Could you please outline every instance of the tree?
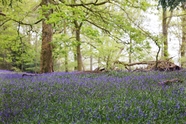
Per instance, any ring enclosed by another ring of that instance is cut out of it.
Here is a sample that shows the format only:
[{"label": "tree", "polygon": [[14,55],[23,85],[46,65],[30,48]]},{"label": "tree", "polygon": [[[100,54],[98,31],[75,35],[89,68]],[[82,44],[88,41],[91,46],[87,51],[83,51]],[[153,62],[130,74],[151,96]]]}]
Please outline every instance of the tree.
[{"label": "tree", "polygon": [[[181,6],[181,7],[183,11],[183,13],[185,13],[186,3],[185,5],[185,0],[175,0],[177,1],[173,0],[168,0],[170,1],[164,0],[159,0],[159,5],[161,5],[163,9],[171,8],[170,9],[172,12],[177,6],[178,8],[180,4]],[[182,67],[186,65],[184,65],[185,62],[183,61],[185,56],[186,48],[186,23],[185,25],[186,21],[186,17],[184,14],[182,18],[181,17],[182,23],[182,42],[180,50],[181,52],[181,65]]]},{"label": "tree", "polygon": [[54,71],[53,68],[53,64],[52,47],[52,43],[51,45],[53,32],[52,28],[52,24],[48,24],[47,21],[48,19],[49,21],[49,17],[52,12],[52,9],[47,9],[47,7],[48,7],[50,3],[51,5],[50,1],[46,0],[42,0],[41,4],[42,10],[42,11],[44,18],[42,21],[42,41],[41,58],[41,63],[40,68],[41,68],[40,72],[43,73],[53,72]]},{"label": "tree", "polygon": [[[16,46],[20,50],[15,52],[18,59],[17,62],[21,62],[21,68],[27,67],[28,63],[34,62],[28,59],[27,60],[27,64],[23,65],[26,61],[24,61],[26,57],[24,53],[24,49],[29,55],[33,51],[24,48],[24,42],[21,42],[20,36],[24,40],[33,42],[27,46],[33,49],[32,44],[36,45],[37,43],[29,39],[29,35],[33,35],[34,30],[38,31],[37,37],[39,37],[42,32],[41,38],[42,42],[41,49],[40,64],[40,69],[41,73],[53,72],[53,68],[54,62],[58,63],[56,62],[62,61],[65,70],[67,71],[71,70],[70,65],[74,65],[73,61],[76,61],[78,66],[77,65],[79,71],[82,70],[86,58],[87,59],[92,58],[93,62],[99,58],[99,63],[104,62],[106,68],[110,68],[113,62],[121,57],[124,52],[128,51],[131,60],[140,61],[141,59],[145,59],[145,54],[149,52],[144,52],[148,46],[148,41],[147,37],[140,28],[135,24],[141,24],[138,18],[141,11],[145,12],[146,8],[148,8],[148,3],[144,0],[140,1],[140,3],[136,1],[124,1],[118,0],[114,1],[108,0],[97,0],[93,1],[89,0],[47,0],[37,1],[37,5],[24,9],[26,7],[21,3],[28,2],[28,0],[22,0],[17,5],[13,10],[20,16],[14,16],[10,14],[6,19],[9,20],[9,19],[17,25],[14,27],[20,27],[21,30],[17,31],[15,28],[15,33],[19,31],[18,38],[20,44]],[[55,62],[54,57],[58,56],[59,52],[61,52],[60,55],[64,59],[55,58]],[[43,22],[39,24],[39,29],[35,29],[34,25],[40,23],[38,22]],[[2,17],[6,16],[6,13],[0,12],[0,14]],[[4,1],[8,1],[8,4],[16,0],[2,0]],[[16,11],[22,6],[24,11]],[[22,28],[26,29],[27,26],[28,30],[23,31]],[[130,43],[126,38],[130,37]],[[4,23],[7,20],[3,19]],[[25,35],[26,31],[28,36]],[[76,46],[77,50],[74,50]],[[22,56],[19,59],[18,56]],[[39,11],[41,13],[36,13]],[[37,50],[38,54],[40,52]],[[73,33],[70,31],[73,30]],[[75,55],[72,53],[76,53]]]},{"label": "tree", "polygon": [[173,12],[172,10],[169,17],[168,14],[167,9],[163,8],[162,17],[162,31],[163,39],[162,37],[163,42],[163,46],[162,57],[163,59],[167,59],[169,57],[168,48],[168,30],[170,22],[171,22]]},{"label": "tree", "polygon": [[[73,13],[73,17],[74,15],[73,20],[73,21],[75,28],[75,38],[77,43],[76,50],[77,64],[77,69],[78,71],[82,71],[83,65],[82,59],[81,48],[81,38],[80,36],[81,32],[81,28],[83,24],[83,22],[81,18],[83,17],[79,16],[79,14],[81,13],[81,10],[77,9],[79,8],[75,8],[72,13]],[[76,17],[78,17],[80,18],[79,21],[80,19],[79,23]],[[74,0],[73,3],[74,4],[76,4],[76,0]],[[77,12],[80,12],[80,13],[79,13]]]},{"label": "tree", "polygon": [[[25,0],[18,1],[10,0],[5,0],[1,2],[3,3],[1,4],[0,2],[0,10],[1,8],[0,15],[0,36],[0,41],[1,51],[3,54],[3,63],[8,65],[10,66],[3,66],[7,69],[25,71],[35,72],[34,68],[34,63],[35,55],[34,57],[35,52],[33,48],[34,48],[31,42],[33,41],[32,36],[30,35],[34,28],[34,19],[30,16],[33,16],[30,11],[30,9],[34,6],[36,2],[34,1],[29,1],[29,2]],[[28,5],[27,9],[24,5]]]},{"label": "tree", "polygon": [[181,7],[182,7],[183,14],[184,14],[181,18],[182,23],[181,27],[182,25],[182,42],[180,50],[181,52],[181,67],[186,67],[185,57],[186,49],[186,14],[185,16],[186,12],[186,2],[183,2]]},{"label": "tree", "polygon": [[[46,7],[50,6],[49,5],[51,1],[46,0],[42,0],[39,6],[35,6],[34,9],[27,11],[29,12],[21,11],[26,9],[21,9],[20,11],[15,11],[23,4],[21,3],[25,3],[25,0],[14,1],[12,0],[3,0],[2,2],[4,6],[7,6],[14,7],[14,13],[15,15],[15,12],[19,13],[20,15],[20,16],[12,16],[13,14],[8,17],[8,21],[10,20],[15,22],[19,24],[20,25],[24,25],[29,26],[31,27],[30,31],[31,30],[33,29],[33,25],[37,24],[42,21],[42,46],[41,55],[40,72],[43,73],[49,72],[53,72],[53,66],[52,49],[52,44],[51,44],[53,32],[52,27],[52,25],[47,23],[47,19],[48,20],[51,13],[52,13],[52,9]],[[31,11],[36,10],[40,5],[42,8],[42,14],[43,18],[39,20],[34,23],[32,22],[27,22],[29,23],[23,22],[23,21],[25,17],[24,16],[28,17],[29,16],[30,16]],[[15,7],[13,6],[16,2],[18,3],[18,8],[16,5]],[[6,16],[4,13],[0,12],[0,15]],[[23,14],[22,18],[21,16],[22,14]],[[27,0],[26,2],[28,2]],[[31,9],[30,7],[29,9]]]},{"label": "tree", "polygon": [[172,10],[179,6],[181,2],[182,3],[183,3],[186,1],[184,0],[159,0],[159,5],[160,5],[165,9],[170,8],[170,10]]}]

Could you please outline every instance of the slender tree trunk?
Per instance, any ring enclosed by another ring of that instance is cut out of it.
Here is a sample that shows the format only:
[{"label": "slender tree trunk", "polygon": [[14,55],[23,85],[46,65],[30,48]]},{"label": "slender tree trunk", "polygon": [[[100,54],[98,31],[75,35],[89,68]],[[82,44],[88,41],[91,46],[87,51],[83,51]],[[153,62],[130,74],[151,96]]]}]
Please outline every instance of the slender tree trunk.
[{"label": "slender tree trunk", "polygon": [[91,54],[90,56],[90,71],[94,70],[93,69],[93,58]]},{"label": "slender tree trunk", "polygon": [[[41,73],[46,73],[53,72],[53,63],[52,50],[52,46],[51,44],[53,32],[52,30],[52,26],[51,24],[47,24],[44,19],[42,22],[42,43],[41,54],[41,58],[40,69]],[[47,10],[49,11],[43,10],[44,15],[43,16],[47,19],[48,19],[50,14],[51,14],[52,10]],[[46,5],[50,4],[48,0],[42,0],[42,6],[48,6]]]},{"label": "slender tree trunk", "polygon": [[[65,54],[65,72],[68,72],[69,71],[68,66],[68,49],[66,41],[64,42]],[[64,24],[64,34],[67,34],[66,23],[65,21]]]},{"label": "slender tree trunk", "polygon": [[37,52],[38,54],[38,39],[37,41],[38,36],[36,32],[35,45],[35,73],[39,72],[38,71],[37,67],[38,69],[38,63],[37,65],[38,61],[37,58],[38,60]]},{"label": "slender tree trunk", "polygon": [[[132,63],[132,39],[130,37],[130,42],[129,46],[130,44],[129,49],[129,64]],[[129,70],[131,70],[131,66],[129,66]]]},{"label": "slender tree trunk", "polygon": [[[73,46],[73,53],[74,63],[77,63],[77,52],[75,51],[77,51],[75,46],[74,48]],[[72,33],[71,31],[72,35],[75,35],[75,29],[72,29]],[[75,65],[73,69],[73,70],[77,70],[77,65]]]},{"label": "slender tree trunk", "polygon": [[3,55],[2,53],[3,57],[3,63],[2,64],[5,68],[2,69],[7,69],[8,71],[8,64],[6,62],[6,57],[7,59],[6,52],[7,51],[3,50]]},{"label": "slender tree trunk", "polygon": [[77,67],[78,71],[82,71],[83,64],[82,63],[81,49],[81,44],[80,35],[80,31],[82,24],[83,23],[77,24],[79,23],[75,20],[74,22],[76,30],[75,29],[76,35],[76,41],[78,42],[76,47],[77,57]]},{"label": "slender tree trunk", "polygon": [[98,65],[99,69],[101,65],[101,59],[99,55],[98,57]]},{"label": "slender tree trunk", "polygon": [[169,58],[168,57],[168,30],[167,17],[167,13],[166,9],[163,9],[163,13],[162,26],[163,41],[163,55],[162,53],[163,57],[162,55],[163,59]]},{"label": "slender tree trunk", "polygon": [[[74,62],[77,62],[77,52],[74,51]],[[74,70],[77,70],[77,65],[75,65]],[[76,49],[76,48],[75,47],[75,49]]]},{"label": "slender tree trunk", "polygon": [[[82,71],[83,66],[82,61],[81,50],[81,46],[80,33],[81,27],[83,23],[82,22],[78,24],[78,21],[76,20],[74,20],[75,30],[76,39],[77,43],[76,50],[77,68],[78,71]],[[76,0],[71,1],[75,4],[76,2]],[[76,13],[74,10],[73,12],[74,16]]]},{"label": "slender tree trunk", "polygon": [[[183,59],[185,59],[186,47],[186,16],[184,15],[182,18],[182,42],[180,50],[181,48],[180,52],[181,50],[181,67],[186,67],[186,60]],[[182,7],[184,14],[186,13],[186,8],[184,7],[185,5],[184,4],[186,4],[186,2],[184,2]]]},{"label": "slender tree trunk", "polygon": [[68,52],[66,42],[65,44],[65,52],[66,50],[65,57],[65,72],[68,72],[69,71],[68,66]]},{"label": "slender tree trunk", "polygon": [[[90,71],[94,70],[93,69],[93,57],[91,53],[90,58]],[[92,46],[90,46],[90,51],[92,51]]]},{"label": "slender tree trunk", "polygon": [[110,54],[109,54],[106,59],[106,69],[109,70],[111,69],[110,56]]}]

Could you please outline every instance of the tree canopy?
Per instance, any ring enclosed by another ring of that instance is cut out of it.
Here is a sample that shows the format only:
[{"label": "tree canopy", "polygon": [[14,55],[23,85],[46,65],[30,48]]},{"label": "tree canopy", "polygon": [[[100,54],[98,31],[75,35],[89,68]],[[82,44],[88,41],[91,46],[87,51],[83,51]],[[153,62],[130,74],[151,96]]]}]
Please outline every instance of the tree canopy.
[{"label": "tree canopy", "polygon": [[186,2],[186,0],[159,0],[159,5],[160,5],[165,9],[170,8],[170,10],[173,10],[174,9],[179,5],[185,2]]},{"label": "tree canopy", "polygon": [[[169,47],[163,46],[163,39],[160,34],[154,34],[151,29],[147,29],[148,26],[145,26],[148,22],[146,14],[152,14],[151,10],[153,11],[157,10],[158,2],[155,0],[153,2],[145,0],[138,1],[132,0],[122,1],[124,0],[93,0],[95,1],[87,0],[44,0],[40,1],[36,0],[31,1],[27,0],[1,0],[0,5],[0,67],[9,67],[6,69],[13,69],[24,71],[39,72],[39,67],[41,73],[51,72],[54,70],[60,71],[65,69],[66,71],[71,70],[86,70],[88,66],[92,69],[97,66],[103,66],[106,68],[113,68],[115,61],[121,60],[127,63],[136,62],[155,58],[160,59],[159,53],[163,53],[163,47],[167,53]],[[173,9],[184,1],[159,0],[159,6],[161,6],[166,9],[168,8]],[[167,31],[167,37],[169,32],[168,29],[169,19],[164,20]],[[155,54],[151,51],[154,43],[158,49]],[[160,10],[157,15],[161,18]],[[170,17],[162,17],[166,19]]]}]

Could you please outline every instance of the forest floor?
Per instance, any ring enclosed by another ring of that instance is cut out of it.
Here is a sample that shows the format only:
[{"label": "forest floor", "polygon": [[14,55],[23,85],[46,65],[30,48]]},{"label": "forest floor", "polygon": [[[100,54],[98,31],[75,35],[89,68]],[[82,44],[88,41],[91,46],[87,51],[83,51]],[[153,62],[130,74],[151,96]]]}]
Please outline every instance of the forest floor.
[{"label": "forest floor", "polygon": [[[71,123],[82,124],[86,123],[91,124],[99,123],[100,124],[107,123],[112,124],[121,123],[134,123],[132,124],[142,123],[155,124],[153,123],[186,124],[186,70],[167,72],[152,71],[146,72],[131,72],[121,71],[119,72],[115,71],[98,73],[58,72],[28,76],[27,75],[23,76],[24,73],[18,73],[1,70],[0,75],[0,123],[16,124],[18,123],[22,124],[39,123],[43,124],[60,123],[68,124]],[[170,82],[168,83],[161,83],[163,82]]]}]

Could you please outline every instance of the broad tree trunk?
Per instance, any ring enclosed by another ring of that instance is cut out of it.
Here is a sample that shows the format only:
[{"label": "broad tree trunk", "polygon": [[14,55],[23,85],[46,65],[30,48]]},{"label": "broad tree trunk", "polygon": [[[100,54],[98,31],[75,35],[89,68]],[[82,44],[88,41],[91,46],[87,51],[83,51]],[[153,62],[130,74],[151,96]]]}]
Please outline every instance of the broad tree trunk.
[{"label": "broad tree trunk", "polygon": [[163,50],[162,53],[163,51],[162,56],[164,59],[168,58],[168,30],[167,17],[167,13],[166,9],[163,9],[163,13],[162,26],[163,41]]},{"label": "broad tree trunk", "polygon": [[[52,29],[52,25],[45,22],[46,20],[43,20],[42,23],[42,39],[41,58],[40,69],[41,73],[46,73],[53,72],[53,64],[52,49],[52,44],[51,44],[53,32]],[[50,14],[51,14],[51,10],[45,11],[47,10],[43,10],[44,16],[47,20]],[[42,7],[43,5],[48,6],[46,5],[50,4],[48,0],[42,0]]]},{"label": "broad tree trunk", "polygon": [[[180,52],[181,50],[181,67],[186,67],[185,52],[186,54],[186,15],[183,16],[182,19],[182,42],[180,50],[181,48]],[[186,13],[186,7],[185,9],[184,4],[186,4],[186,3],[183,3],[182,10],[183,8],[184,15]]]}]

